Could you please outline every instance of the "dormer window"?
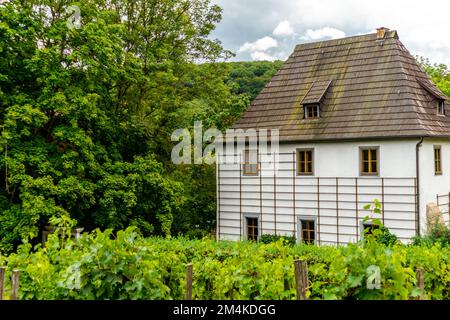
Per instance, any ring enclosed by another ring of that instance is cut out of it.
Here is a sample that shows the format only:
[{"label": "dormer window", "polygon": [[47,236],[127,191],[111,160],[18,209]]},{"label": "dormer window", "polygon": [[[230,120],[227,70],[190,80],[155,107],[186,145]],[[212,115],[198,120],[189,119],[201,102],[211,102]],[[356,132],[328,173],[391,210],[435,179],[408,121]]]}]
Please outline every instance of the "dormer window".
[{"label": "dormer window", "polygon": [[319,104],[314,104],[310,105],[305,105],[304,108],[305,112],[305,116],[304,114],[305,119],[314,118],[319,118],[320,116],[320,108]]},{"label": "dormer window", "polygon": [[325,103],[324,101],[325,95],[331,84],[332,80],[324,80],[320,81],[314,81],[309,88],[301,102],[303,106],[304,112],[304,119],[313,119],[320,118],[320,112],[321,106]]},{"label": "dormer window", "polygon": [[437,107],[437,114],[440,115],[445,115],[445,101],[443,100],[438,100]]}]

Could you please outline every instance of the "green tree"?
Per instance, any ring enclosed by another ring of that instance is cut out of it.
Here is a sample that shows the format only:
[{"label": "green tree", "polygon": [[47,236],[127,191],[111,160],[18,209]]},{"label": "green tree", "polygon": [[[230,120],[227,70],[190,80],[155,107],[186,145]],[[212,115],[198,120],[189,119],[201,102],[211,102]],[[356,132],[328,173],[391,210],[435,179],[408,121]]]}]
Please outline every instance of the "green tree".
[{"label": "green tree", "polygon": [[238,94],[248,94],[251,100],[253,100],[281,67],[284,61],[276,61],[272,62],[266,61],[255,61],[253,62],[234,62],[229,64],[231,69],[229,76],[229,81],[232,85],[233,93]]},{"label": "green tree", "polygon": [[0,5],[0,117],[1,133],[0,182],[0,249],[9,250],[22,238],[34,237],[51,216],[69,215],[88,229],[99,226],[117,229],[135,224],[146,233],[169,234],[174,213],[181,208],[184,198],[181,184],[170,177],[157,157],[158,139],[170,117],[183,100],[184,72],[194,61],[215,59],[226,54],[218,41],[208,39],[209,34],[221,17],[221,9],[206,0],[88,0],[75,3],[81,9],[81,28],[73,28],[67,23],[73,13],[65,11],[73,2],[66,0],[25,0],[7,2]]}]

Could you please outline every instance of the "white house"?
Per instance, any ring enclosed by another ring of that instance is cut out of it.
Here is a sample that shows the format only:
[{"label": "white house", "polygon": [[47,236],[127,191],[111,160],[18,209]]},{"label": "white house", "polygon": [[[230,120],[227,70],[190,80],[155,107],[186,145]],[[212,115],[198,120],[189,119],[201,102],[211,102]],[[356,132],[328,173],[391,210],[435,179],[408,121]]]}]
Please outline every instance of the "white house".
[{"label": "white house", "polygon": [[438,201],[443,211],[448,211],[450,184],[450,106],[447,98],[431,81],[400,41],[396,32],[380,27],[378,33],[299,45],[238,121],[234,124],[233,129],[279,130],[279,159],[276,170],[265,165],[266,154],[257,146],[236,147],[225,149],[222,155],[236,155],[239,161],[217,163],[217,234],[219,239],[256,239],[263,234],[294,235],[300,241],[322,244],[342,244],[356,241],[361,238],[364,217],[370,213],[362,208],[377,198],[382,204],[383,212],[380,218],[389,229],[405,242],[426,230],[426,205]]}]

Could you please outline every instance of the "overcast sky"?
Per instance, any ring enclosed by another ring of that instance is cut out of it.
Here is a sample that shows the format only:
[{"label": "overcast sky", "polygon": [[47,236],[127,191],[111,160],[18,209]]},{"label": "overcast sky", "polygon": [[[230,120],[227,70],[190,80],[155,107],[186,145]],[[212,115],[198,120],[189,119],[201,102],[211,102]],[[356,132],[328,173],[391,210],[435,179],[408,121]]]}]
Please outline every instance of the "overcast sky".
[{"label": "overcast sky", "polygon": [[212,36],[221,40],[225,48],[234,52],[238,55],[233,60],[240,61],[286,59],[293,50],[296,44],[375,32],[376,28],[382,26],[397,30],[401,40],[413,55],[420,55],[428,58],[433,62],[444,63],[450,66],[450,1],[442,0],[429,0],[425,1],[411,0],[376,0],[370,1],[364,0],[212,0],[223,8],[223,19],[214,32]]}]

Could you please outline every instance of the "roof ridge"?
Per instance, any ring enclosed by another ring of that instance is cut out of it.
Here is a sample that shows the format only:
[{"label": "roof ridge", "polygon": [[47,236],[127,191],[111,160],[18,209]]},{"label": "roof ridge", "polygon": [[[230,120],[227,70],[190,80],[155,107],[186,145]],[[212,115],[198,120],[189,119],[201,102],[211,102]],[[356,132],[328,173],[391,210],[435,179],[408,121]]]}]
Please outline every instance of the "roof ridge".
[{"label": "roof ridge", "polygon": [[[344,40],[350,40],[372,36],[376,36],[377,35],[376,31],[375,33],[360,34],[356,35],[348,36],[345,37],[332,39],[324,40],[317,41],[307,42],[296,44],[294,51],[296,51],[298,47],[308,45],[323,44],[341,41]],[[392,38],[397,38],[398,40],[398,32],[395,30],[389,30],[386,34],[385,38],[383,38],[384,40]]]}]

